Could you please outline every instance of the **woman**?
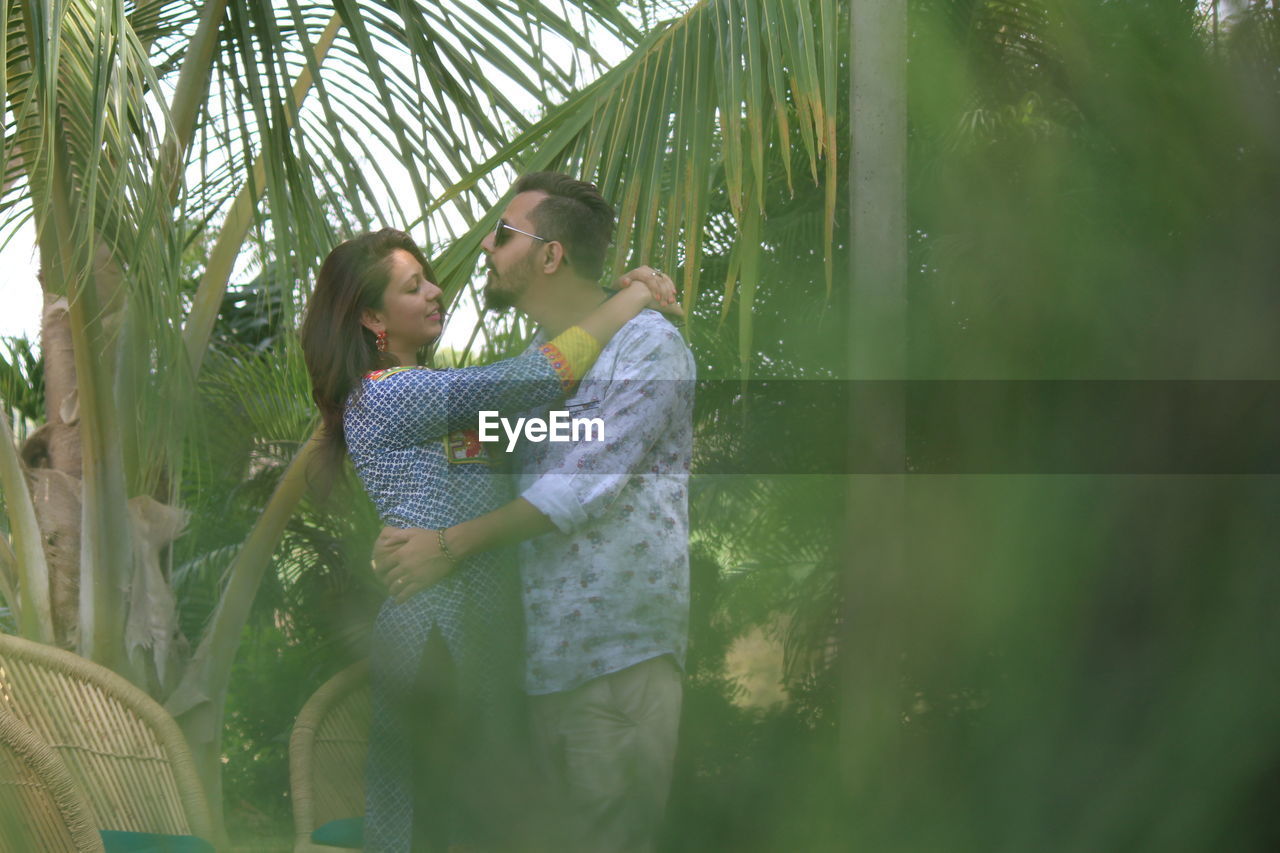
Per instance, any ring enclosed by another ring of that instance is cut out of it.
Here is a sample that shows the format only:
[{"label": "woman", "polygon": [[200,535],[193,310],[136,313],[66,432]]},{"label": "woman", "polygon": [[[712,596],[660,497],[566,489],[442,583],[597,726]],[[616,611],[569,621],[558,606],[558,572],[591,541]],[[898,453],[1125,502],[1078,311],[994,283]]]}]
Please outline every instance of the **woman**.
[{"label": "woman", "polygon": [[[351,239],[333,250],[322,265],[300,334],[333,465],[347,452],[385,525],[441,529],[500,507],[512,498],[506,478],[490,470],[488,454],[473,432],[478,410],[522,410],[557,400],[591,364],[612,335],[645,307],[674,304],[674,285],[664,277],[636,281],[538,351],[482,367],[435,371],[418,366],[418,353],[440,336],[443,322],[441,293],[430,265],[406,233],[388,229]],[[483,791],[494,798],[520,717],[521,626],[518,579],[509,554],[497,549],[466,559],[434,586],[384,602],[375,625],[371,655],[373,710],[366,784],[365,849],[371,852],[444,849],[452,840],[480,838],[483,824],[502,824],[502,815],[478,813],[474,805]]]}]

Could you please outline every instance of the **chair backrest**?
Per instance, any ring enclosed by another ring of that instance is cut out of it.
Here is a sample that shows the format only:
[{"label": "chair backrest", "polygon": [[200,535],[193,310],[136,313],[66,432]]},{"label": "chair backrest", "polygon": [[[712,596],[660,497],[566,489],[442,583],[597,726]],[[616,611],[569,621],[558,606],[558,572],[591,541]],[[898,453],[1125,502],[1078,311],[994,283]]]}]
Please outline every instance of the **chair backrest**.
[{"label": "chair backrest", "polygon": [[102,853],[103,846],[92,809],[60,758],[32,729],[8,712],[0,710],[0,851],[74,851],[78,853]]},{"label": "chair backrest", "polygon": [[96,813],[103,829],[215,838],[215,827],[187,745],[176,723],[160,705],[119,675],[72,653],[12,636],[0,635],[0,707],[19,718],[58,754]]},{"label": "chair backrest", "polygon": [[330,821],[364,815],[364,768],[367,749],[370,715],[368,662],[360,662],[340,672],[320,687],[303,706],[293,728],[289,746],[291,795],[298,844],[305,850],[311,831]]}]

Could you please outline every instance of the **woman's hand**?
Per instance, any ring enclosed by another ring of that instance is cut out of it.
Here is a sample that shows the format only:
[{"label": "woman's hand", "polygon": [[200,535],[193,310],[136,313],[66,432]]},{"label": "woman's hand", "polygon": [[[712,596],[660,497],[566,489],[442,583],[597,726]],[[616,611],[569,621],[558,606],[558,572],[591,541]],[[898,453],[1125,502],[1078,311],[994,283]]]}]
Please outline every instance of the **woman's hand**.
[{"label": "woman's hand", "polygon": [[641,266],[622,275],[617,282],[617,289],[643,286],[649,291],[651,298],[649,307],[659,311],[670,317],[684,318],[684,309],[677,300],[677,295],[674,281],[664,273],[650,266]]},{"label": "woman's hand", "polygon": [[374,573],[387,588],[397,604],[402,604],[414,595],[440,581],[453,570],[453,562],[440,551],[437,531],[418,528],[403,529],[385,526],[374,546]]}]

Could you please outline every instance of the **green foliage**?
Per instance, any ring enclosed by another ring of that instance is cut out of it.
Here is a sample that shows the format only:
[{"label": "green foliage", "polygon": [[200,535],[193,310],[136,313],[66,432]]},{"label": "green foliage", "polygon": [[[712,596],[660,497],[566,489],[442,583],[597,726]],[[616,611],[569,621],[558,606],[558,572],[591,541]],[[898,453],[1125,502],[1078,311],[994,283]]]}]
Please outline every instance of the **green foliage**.
[{"label": "green foliage", "polygon": [[[1124,469],[1113,471],[909,476],[898,536],[906,551],[901,572],[845,604],[850,620],[876,621],[877,629],[848,634],[892,648],[895,664],[878,678],[854,680],[870,649],[841,649],[857,707],[886,708],[887,728],[847,733],[868,765],[852,770],[851,840],[869,849],[1266,850],[1276,843],[1275,823],[1260,804],[1273,797],[1280,744],[1265,720],[1280,710],[1274,679],[1256,678],[1280,637],[1256,602],[1275,595],[1265,518],[1277,500],[1270,477],[1141,476]],[[1263,86],[1276,60],[1231,53],[1250,16],[1214,40],[1192,3],[919,3],[913,5],[910,77],[910,375],[917,379],[972,380],[1273,379],[1276,244],[1259,224],[1280,219],[1280,172],[1276,167],[1277,89]],[[919,416],[954,422],[954,447],[989,448],[992,436],[1036,436],[1045,469],[1084,438],[1047,394],[1027,406],[997,406],[971,422],[939,408]],[[1204,415],[1136,410],[1126,426],[1158,439]],[[1230,427],[1214,440],[1236,440]]]},{"label": "green foliage", "polygon": [[7,337],[0,339],[0,404],[10,416],[16,437],[20,442],[24,440],[29,430],[43,422],[45,415],[43,356],[26,337]]},{"label": "green foliage", "polygon": [[224,761],[223,773],[228,827],[234,840],[288,836],[291,817],[288,808],[288,742],[294,716],[307,698],[306,685],[316,674],[313,636],[289,636],[272,625],[254,625],[246,628],[230,688],[223,743]]},{"label": "green foliage", "polygon": [[[960,20],[921,0],[911,66],[912,131],[911,155],[913,374],[922,377],[1079,378],[1260,376],[1259,368],[1275,361],[1275,338],[1257,320],[1268,313],[1270,298],[1258,282],[1273,261],[1272,248],[1255,223],[1275,219],[1275,173],[1274,87],[1268,101],[1252,86],[1254,63],[1209,42],[1190,4],[1115,4],[1101,3],[973,4],[973,15]],[[1011,38],[1011,7],[1035,10],[1028,36]],[[1204,330],[1234,329],[1226,341]],[[974,31],[956,31],[962,21],[974,21]],[[996,14],[1000,25],[982,23]]]},{"label": "green foliage", "polygon": [[[332,674],[362,656],[367,634],[382,596],[368,568],[373,539],[381,525],[351,472],[345,470],[325,494],[321,488],[290,520],[244,629],[230,684],[224,733],[223,770],[229,831],[236,840],[289,835],[287,740],[294,718],[310,693]],[[224,581],[224,572],[314,421],[307,378],[293,336],[251,341],[230,334],[219,342],[201,377],[199,430],[192,433],[193,446],[184,456],[190,466],[184,474],[184,501],[196,517],[204,519],[175,545],[174,581],[182,604],[182,624],[186,636],[198,636],[217,603]],[[239,326],[254,336],[259,326],[252,322]]]}]

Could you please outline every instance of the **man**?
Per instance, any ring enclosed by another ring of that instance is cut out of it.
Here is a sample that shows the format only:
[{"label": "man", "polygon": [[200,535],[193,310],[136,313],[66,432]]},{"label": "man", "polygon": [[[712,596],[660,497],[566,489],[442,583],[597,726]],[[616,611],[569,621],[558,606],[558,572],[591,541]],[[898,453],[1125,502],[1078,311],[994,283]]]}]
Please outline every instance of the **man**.
[{"label": "man", "polygon": [[[534,758],[545,784],[559,804],[557,849],[595,853],[651,850],[664,810],[671,778],[681,700],[681,674],[687,643],[688,595],[687,483],[692,441],[694,359],[677,330],[657,313],[646,310],[613,338],[563,407],[577,418],[597,418],[605,424],[603,441],[525,442],[517,453],[519,499],[490,515],[449,528],[442,538],[450,560],[523,538],[520,561],[527,639],[526,690],[530,698]],[[487,257],[486,305],[495,308],[515,307],[541,325],[533,348],[579,321],[605,297],[598,285],[614,226],[614,212],[594,186],[557,173],[534,173],[520,179],[498,225],[482,244]],[[379,548],[407,543],[390,558],[380,553],[382,567],[439,557],[435,533],[386,529]]]}]

